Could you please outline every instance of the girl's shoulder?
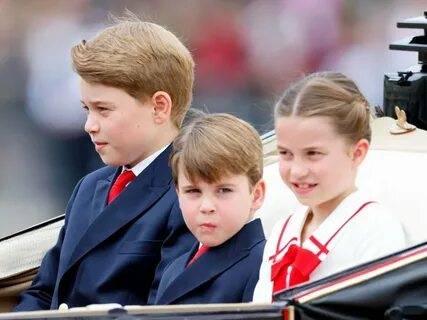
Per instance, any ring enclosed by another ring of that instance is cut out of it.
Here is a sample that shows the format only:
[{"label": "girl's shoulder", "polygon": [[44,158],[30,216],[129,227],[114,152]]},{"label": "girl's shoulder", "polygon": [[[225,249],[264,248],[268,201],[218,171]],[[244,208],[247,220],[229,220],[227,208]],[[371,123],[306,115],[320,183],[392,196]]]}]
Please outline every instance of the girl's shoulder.
[{"label": "girl's shoulder", "polygon": [[400,231],[403,230],[402,224],[398,218],[390,212],[392,211],[382,204],[378,202],[372,202],[366,205],[360,215],[355,219],[355,223],[358,224],[366,230],[376,230],[377,233],[380,230]]},{"label": "girl's shoulder", "polygon": [[352,242],[359,242],[358,247],[365,247],[366,250],[369,246],[371,251],[375,248],[379,249],[383,247],[389,252],[396,251],[405,247],[408,241],[405,231],[402,224],[399,219],[390,212],[385,206],[378,202],[371,202],[363,208],[359,215],[356,216],[349,226],[349,230],[343,234],[343,238],[347,238]]},{"label": "girl's shoulder", "polygon": [[345,207],[351,211],[359,211],[352,220],[351,225],[356,226],[360,224],[365,229],[370,226],[381,229],[388,228],[401,228],[401,221],[394,215],[390,212],[393,212],[369,193],[363,190],[358,190],[346,199],[347,207]]}]

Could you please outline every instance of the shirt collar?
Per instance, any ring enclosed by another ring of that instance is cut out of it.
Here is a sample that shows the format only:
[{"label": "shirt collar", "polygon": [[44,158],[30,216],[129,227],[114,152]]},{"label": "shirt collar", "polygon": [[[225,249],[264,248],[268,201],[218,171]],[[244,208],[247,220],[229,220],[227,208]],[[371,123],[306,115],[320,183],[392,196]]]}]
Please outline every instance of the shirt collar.
[{"label": "shirt collar", "polygon": [[168,144],[164,146],[164,147],[157,151],[152,154],[131,168],[130,169],[123,166],[122,168],[122,172],[125,170],[130,170],[137,176],[155,160],[169,145],[170,144]]}]

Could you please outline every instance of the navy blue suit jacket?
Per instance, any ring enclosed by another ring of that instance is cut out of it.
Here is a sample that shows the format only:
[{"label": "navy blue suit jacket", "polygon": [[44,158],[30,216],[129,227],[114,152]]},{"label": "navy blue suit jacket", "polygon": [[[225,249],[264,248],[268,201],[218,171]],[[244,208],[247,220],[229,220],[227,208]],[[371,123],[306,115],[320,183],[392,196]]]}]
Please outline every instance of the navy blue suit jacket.
[{"label": "navy blue suit jacket", "polygon": [[60,232],[57,243],[44,257],[38,273],[29,289],[22,294],[15,311],[50,309],[56,309],[61,303],[65,303],[70,307],[83,306],[96,303],[146,304],[150,294],[154,300],[162,273],[167,265],[184,252],[188,251],[194,244],[195,240],[186,227],[183,221],[172,180],[168,161],[171,148],[170,145],[110,204],[106,205],[107,196],[112,183],[120,171],[111,167],[104,167],[84,177],[77,185],[71,197],[67,207],[64,226]]},{"label": "navy blue suit jacket", "polygon": [[265,238],[260,220],[256,219],[246,225],[234,236],[220,246],[212,248],[186,268],[187,263],[198,249],[197,243],[191,251],[186,253],[170,264],[166,269],[161,280],[157,294],[156,304],[189,304],[212,303],[235,303],[252,301],[253,292],[258,279],[260,266],[262,261],[263,250],[265,245]]}]

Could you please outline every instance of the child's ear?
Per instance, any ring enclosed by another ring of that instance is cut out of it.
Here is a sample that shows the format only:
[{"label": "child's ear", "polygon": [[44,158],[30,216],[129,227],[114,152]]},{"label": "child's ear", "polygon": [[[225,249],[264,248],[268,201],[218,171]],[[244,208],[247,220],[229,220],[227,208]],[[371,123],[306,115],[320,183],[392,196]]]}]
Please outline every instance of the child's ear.
[{"label": "child's ear", "polygon": [[353,147],[352,154],[352,158],[353,162],[356,166],[360,165],[366,156],[369,149],[370,144],[368,140],[366,139],[360,139]]},{"label": "child's ear", "polygon": [[172,109],[172,102],[171,98],[169,94],[163,91],[158,91],[153,94],[153,95],[151,99],[153,104],[153,112],[154,122],[158,124],[162,124],[166,122],[170,118]]},{"label": "child's ear", "polygon": [[264,180],[262,179],[257,182],[257,183],[253,188],[253,201],[251,209],[252,209],[254,213],[257,210],[262,206],[265,196],[266,185]]}]

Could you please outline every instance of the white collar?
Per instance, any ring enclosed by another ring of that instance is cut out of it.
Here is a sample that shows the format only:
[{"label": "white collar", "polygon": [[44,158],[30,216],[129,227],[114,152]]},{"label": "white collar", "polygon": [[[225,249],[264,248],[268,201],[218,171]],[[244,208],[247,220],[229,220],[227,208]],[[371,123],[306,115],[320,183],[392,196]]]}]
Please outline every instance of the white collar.
[{"label": "white collar", "polygon": [[[349,195],[344,199],[340,203],[318,227],[311,235],[322,244],[326,244],[329,240],[348,219],[353,216],[364,203],[373,201],[372,196],[361,191],[357,190]],[[286,247],[292,243],[299,245],[313,252],[313,253],[318,251],[318,247],[308,237],[301,245],[301,231],[310,208],[306,206],[300,206],[290,219],[288,228],[298,231],[297,236],[288,242],[289,238],[285,237],[280,240],[281,250],[277,258],[281,259],[286,252],[284,245],[286,244]],[[334,241],[328,244],[327,250],[331,251],[337,242]],[[327,256],[325,254],[318,257],[322,260]]]},{"label": "white collar", "polygon": [[129,169],[122,166],[122,172],[125,170],[130,170],[137,176],[155,160],[169,145],[169,143],[162,148],[141,161],[131,168]]}]

